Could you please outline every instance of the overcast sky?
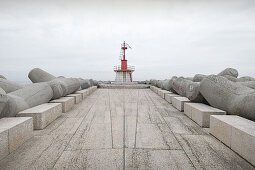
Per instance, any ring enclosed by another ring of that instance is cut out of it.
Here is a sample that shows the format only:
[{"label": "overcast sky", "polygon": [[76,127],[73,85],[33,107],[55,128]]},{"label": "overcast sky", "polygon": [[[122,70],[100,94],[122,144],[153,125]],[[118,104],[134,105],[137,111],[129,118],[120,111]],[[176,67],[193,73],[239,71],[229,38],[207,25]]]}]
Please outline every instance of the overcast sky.
[{"label": "overcast sky", "polygon": [[29,71],[36,66],[58,76],[91,78],[99,80],[114,80],[113,65],[119,65],[120,44],[125,40],[133,49],[127,51],[128,64],[135,65],[134,80],[142,80],[154,78],[161,79],[170,78],[174,75],[181,76],[192,76],[198,73],[207,74],[216,74],[227,67],[237,68],[240,76],[249,75],[255,77],[255,0],[249,0],[133,0],[117,0],[91,1],[67,0],[33,0],[29,1],[21,0],[0,0],[0,73],[9,79],[20,82],[29,80],[27,76]]}]

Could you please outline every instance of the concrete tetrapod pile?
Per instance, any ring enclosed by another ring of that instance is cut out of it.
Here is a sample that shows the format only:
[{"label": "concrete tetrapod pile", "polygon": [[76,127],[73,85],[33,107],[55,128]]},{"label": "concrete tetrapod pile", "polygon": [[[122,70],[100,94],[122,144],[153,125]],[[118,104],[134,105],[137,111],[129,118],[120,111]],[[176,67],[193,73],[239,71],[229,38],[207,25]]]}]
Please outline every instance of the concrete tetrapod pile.
[{"label": "concrete tetrapod pile", "polygon": [[207,75],[197,74],[192,78],[177,77],[175,76],[170,79],[162,80],[151,79],[149,82],[151,86],[151,90],[158,94],[162,94],[162,90],[170,91],[164,95],[164,99],[174,106],[180,111],[184,111],[185,115],[202,127],[210,128],[210,133],[228,146],[248,161],[255,166],[255,113],[255,78],[249,76],[239,77],[238,79],[238,70],[231,68],[227,68],[216,75]]},{"label": "concrete tetrapod pile", "polygon": [[33,129],[43,129],[53,121],[62,115],[62,113],[70,110],[73,106],[75,104],[80,102],[97,89],[97,81],[90,79],[74,78],[56,77],[45,71],[38,68],[31,70],[28,76],[33,83],[26,85],[21,85],[6,79],[3,75],[0,78],[0,147],[0,159],[2,159],[21,145],[30,138],[33,137]]}]

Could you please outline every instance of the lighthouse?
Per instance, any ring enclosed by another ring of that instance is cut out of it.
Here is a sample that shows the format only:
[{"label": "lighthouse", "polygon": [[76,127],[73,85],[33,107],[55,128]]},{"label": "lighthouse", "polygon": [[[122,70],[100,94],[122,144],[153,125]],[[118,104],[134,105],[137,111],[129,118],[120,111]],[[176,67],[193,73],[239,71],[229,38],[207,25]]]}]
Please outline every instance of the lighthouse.
[{"label": "lighthouse", "polygon": [[135,67],[127,64],[126,54],[126,50],[130,48],[131,50],[131,47],[124,41],[123,45],[122,43],[121,46],[121,54],[120,52],[121,65],[115,66],[114,67],[114,71],[116,74],[115,82],[118,83],[129,83],[133,82],[133,79],[132,74],[135,70]]}]

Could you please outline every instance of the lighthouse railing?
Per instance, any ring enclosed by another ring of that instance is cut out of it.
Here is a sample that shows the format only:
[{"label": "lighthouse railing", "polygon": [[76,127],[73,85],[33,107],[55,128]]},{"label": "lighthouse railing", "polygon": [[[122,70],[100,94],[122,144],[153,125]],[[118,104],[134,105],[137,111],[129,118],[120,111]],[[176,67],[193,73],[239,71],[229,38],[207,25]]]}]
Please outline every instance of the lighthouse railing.
[{"label": "lighthouse railing", "polygon": [[[134,71],[135,70],[135,66],[128,65],[127,67],[127,71],[128,70]],[[121,67],[121,65],[116,65],[118,66],[114,66],[114,70],[122,70]]]}]

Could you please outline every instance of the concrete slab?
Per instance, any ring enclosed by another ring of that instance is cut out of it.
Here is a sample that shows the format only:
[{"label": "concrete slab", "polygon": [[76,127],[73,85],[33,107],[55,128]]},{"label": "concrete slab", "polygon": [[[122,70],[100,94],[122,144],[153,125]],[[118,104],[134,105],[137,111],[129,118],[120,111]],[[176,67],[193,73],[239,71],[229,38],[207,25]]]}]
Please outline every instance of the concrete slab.
[{"label": "concrete slab", "polygon": [[83,98],[82,95],[83,94],[70,94],[66,96],[69,97],[74,97],[75,99],[75,104],[77,104],[81,102]]},{"label": "concrete slab", "polygon": [[[0,143],[4,145],[1,145],[1,150],[0,152],[2,157],[6,156],[6,145],[8,142],[8,153],[10,153],[12,152],[30,138],[33,137],[33,119],[30,117],[13,117],[9,118],[4,118],[0,119],[0,125],[1,139],[4,139]],[[6,134],[8,131],[8,137],[7,139]]]},{"label": "concrete slab", "polygon": [[165,100],[171,104],[172,104],[172,97],[182,97],[180,95],[172,93],[167,93],[169,94],[165,94]]},{"label": "concrete slab", "polygon": [[97,86],[93,86],[88,88],[89,94],[89,95],[93,93],[97,88]]},{"label": "concrete slab", "polygon": [[160,94],[161,90],[164,90],[160,88],[157,89],[157,93],[160,97]]},{"label": "concrete slab", "polygon": [[210,127],[210,115],[224,115],[227,113],[224,111],[210,106],[200,103],[185,103],[184,106],[184,112],[185,114],[199,125],[204,128],[206,128]]},{"label": "concrete slab", "polygon": [[137,126],[136,145],[137,148],[157,149],[180,149],[180,146],[176,140],[172,135],[166,124],[138,124]]},{"label": "concrete slab", "polygon": [[64,169],[91,169],[91,170],[95,169],[99,169],[116,170],[123,169],[124,162],[123,159],[123,150],[121,149],[97,149],[95,150],[84,150],[68,151],[64,151],[63,153],[56,164],[53,169],[55,170]]},{"label": "concrete slab", "polygon": [[159,95],[164,99],[165,99],[165,95],[168,94],[174,94],[172,92],[165,90],[159,90]]},{"label": "concrete slab", "polygon": [[221,170],[225,169],[234,170],[239,169],[248,170],[254,170],[254,167],[229,148],[224,145],[223,143],[218,141],[217,139],[210,135],[176,135],[177,139],[192,162],[196,169],[209,169],[214,170],[216,169]]},{"label": "concrete slab", "polygon": [[5,128],[1,129],[0,130],[0,160],[9,154],[8,145],[9,147],[8,142],[8,129],[3,129]]},{"label": "concrete slab", "polygon": [[165,120],[167,124],[171,131],[175,134],[181,134],[181,135],[185,134],[196,135],[206,135],[206,134],[203,129],[194,122],[184,115],[181,117],[164,117]]},{"label": "concrete slab", "polygon": [[203,131],[204,129],[175,108],[155,93],[148,89],[98,89],[95,95],[91,96],[81,103],[74,106],[68,113],[64,113],[44,129],[34,131],[35,137],[27,141],[17,149],[0,161],[0,169],[108,169],[215,169],[235,169],[244,170],[255,169],[251,164],[214,137]]},{"label": "concrete slab", "polygon": [[76,91],[75,94],[82,94],[82,99],[85,99],[89,94],[89,90],[88,89],[84,89],[82,90]]},{"label": "concrete slab", "polygon": [[154,93],[155,90],[155,86],[152,86],[151,84],[150,88]]},{"label": "concrete slab", "polygon": [[93,92],[97,90],[97,86],[92,86],[92,90]]},{"label": "concrete slab", "polygon": [[61,103],[62,105],[62,112],[64,113],[72,109],[72,108],[75,103],[75,99],[72,97],[61,97],[61,98],[54,100],[50,101],[50,103]]},{"label": "concrete slab", "polygon": [[150,89],[153,91],[154,86],[150,85]]},{"label": "concrete slab", "polygon": [[20,117],[32,117],[33,119],[33,126],[35,130],[43,129],[52,122],[60,116],[61,116],[62,112],[62,107],[61,103],[45,103],[25,110],[20,112],[15,116]]},{"label": "concrete slab", "polygon": [[156,87],[155,89],[155,93],[159,95],[159,90],[161,90],[161,88]]},{"label": "concrete slab", "polygon": [[249,120],[238,116],[232,115],[213,115],[212,114],[210,122],[211,121],[210,133],[213,135],[240,155],[247,160],[253,165],[255,166],[255,122]]},{"label": "concrete slab", "polygon": [[156,87],[151,85],[150,88],[154,93],[156,89]]},{"label": "concrete slab", "polygon": [[187,98],[185,97],[172,97],[172,100],[171,98],[173,106],[177,109],[182,112],[184,109],[184,103],[189,102],[191,101]]},{"label": "concrete slab", "polygon": [[151,86],[154,88],[152,88],[153,92],[156,92],[154,93],[158,94],[158,91],[161,90],[161,89],[155,86]]},{"label": "concrete slab", "polygon": [[188,170],[195,169],[192,163],[186,155],[182,150],[164,150],[144,149],[126,149],[125,155],[126,161],[126,169],[150,169],[165,170],[169,169],[174,170],[178,170],[183,169]]}]

